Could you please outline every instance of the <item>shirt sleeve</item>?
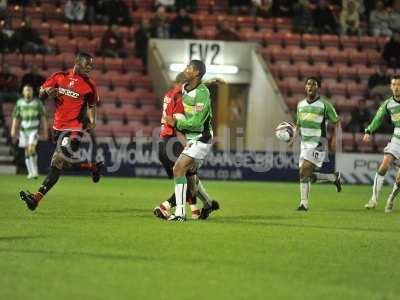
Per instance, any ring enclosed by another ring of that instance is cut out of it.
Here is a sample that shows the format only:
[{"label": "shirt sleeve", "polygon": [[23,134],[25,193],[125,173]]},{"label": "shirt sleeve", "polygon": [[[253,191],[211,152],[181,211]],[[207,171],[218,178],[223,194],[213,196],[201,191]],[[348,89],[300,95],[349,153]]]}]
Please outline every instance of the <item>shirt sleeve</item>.
[{"label": "shirt sleeve", "polygon": [[18,100],[17,102],[13,109],[12,116],[14,118],[20,119],[21,118],[20,113],[20,108]]},{"label": "shirt sleeve", "polygon": [[93,107],[98,105],[97,104],[99,103],[99,98],[96,86],[92,80],[91,83],[92,91],[89,95],[88,93],[88,99],[87,97],[89,107]]},{"label": "shirt sleeve", "polygon": [[40,100],[39,102],[39,116],[42,117],[47,117],[46,109],[45,108],[42,102]]},{"label": "shirt sleeve", "polygon": [[331,103],[329,102],[325,102],[326,106],[326,116],[328,120],[332,123],[338,123],[340,120],[335,109]]},{"label": "shirt sleeve", "polygon": [[371,134],[377,131],[381,125],[384,118],[388,115],[387,106],[387,101],[385,101],[379,108],[375,116],[372,121],[369,125],[365,130],[365,133],[370,134]]},{"label": "shirt sleeve", "polygon": [[202,92],[197,96],[196,96],[194,109],[195,113],[191,118],[185,119],[181,119],[177,120],[176,127],[179,131],[187,130],[197,132],[203,132],[204,124],[209,117],[211,113],[211,103],[208,91],[206,92]]},{"label": "shirt sleeve", "polygon": [[43,88],[47,88],[49,87],[54,88],[58,86],[57,80],[60,75],[60,73],[54,73],[43,83],[41,87]]}]

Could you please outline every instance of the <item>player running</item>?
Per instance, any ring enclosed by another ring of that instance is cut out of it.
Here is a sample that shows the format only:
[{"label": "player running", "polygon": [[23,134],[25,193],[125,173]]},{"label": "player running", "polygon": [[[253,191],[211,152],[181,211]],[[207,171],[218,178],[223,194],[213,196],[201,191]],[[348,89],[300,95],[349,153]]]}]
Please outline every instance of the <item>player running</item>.
[{"label": "player running", "polygon": [[43,137],[46,141],[48,138],[48,126],[45,109],[41,101],[33,97],[33,87],[29,85],[24,85],[22,92],[22,97],[17,101],[12,114],[13,119],[11,129],[11,137],[13,141],[17,139],[17,133],[19,130],[19,147],[24,148],[25,152],[25,162],[28,173],[27,179],[37,179],[38,172],[36,148],[39,137],[39,126],[41,125],[43,133]]},{"label": "player running", "polygon": [[[368,209],[374,209],[377,205],[380,192],[387,172],[392,165],[399,167],[400,165],[400,76],[396,75],[391,78],[391,83],[390,87],[393,94],[382,103],[370,125],[366,128],[363,140],[366,143],[371,141],[371,135],[378,130],[385,118],[389,117],[394,127],[394,131],[391,140],[384,149],[384,154],[383,159],[375,175],[374,180],[371,199],[369,201],[364,207]],[[400,190],[400,170],[399,170],[396,177],[393,189],[387,200],[385,211],[387,213],[392,212],[394,205],[394,200]]]},{"label": "player running", "polygon": [[[210,95],[208,88],[201,82],[203,76],[206,72],[205,64],[199,60],[192,60],[188,65],[184,71],[185,76],[187,79],[187,83],[183,85],[182,92],[183,102],[186,119],[177,119],[171,116],[165,116],[165,122],[177,130],[185,133],[187,144],[174,165],[173,170],[175,185],[175,191],[176,205],[175,214],[171,215],[168,220],[173,221],[186,221],[186,211],[185,207],[188,184],[186,173],[189,171],[197,170],[201,165],[206,156],[211,149],[211,145],[213,135],[211,123],[212,113]],[[206,206],[202,209],[202,213],[209,214],[212,210],[212,206]]]},{"label": "player running", "polygon": [[327,153],[327,125],[328,121],[332,123],[336,124],[331,143],[333,148],[335,148],[336,140],[336,132],[340,127],[340,120],[334,108],[327,98],[319,95],[319,89],[321,86],[321,81],[315,77],[309,77],[306,81],[305,86],[306,98],[299,102],[297,108],[297,120],[296,124],[301,136],[301,149],[299,162],[300,188],[301,199],[298,208],[299,211],[307,211],[309,208],[309,198],[310,184],[317,182],[330,182],[336,185],[337,192],[341,192],[341,180],[339,172],[328,174],[313,172],[316,167],[321,168]]},{"label": "player running", "polygon": [[[182,85],[186,80],[184,71],[176,77],[176,85],[166,93],[164,99],[163,114],[159,146],[159,158],[169,178],[173,178],[173,167],[177,157],[181,154],[186,143],[186,139],[184,135],[165,122],[165,116],[172,116],[176,118],[184,118],[184,109],[182,99]],[[211,211],[219,209],[219,205],[217,201],[211,200],[195,172],[189,170],[186,175],[189,183],[189,187],[186,194],[187,200],[190,206],[193,219],[206,219]],[[170,215],[170,209],[176,206],[175,194],[172,194],[170,198],[159,205],[153,211],[156,216],[162,219],[167,219]],[[196,204],[196,195],[198,195],[206,208],[212,207],[210,209],[200,211]],[[209,83],[219,82],[216,79],[208,82]]]},{"label": "player running", "polygon": [[89,162],[76,162],[75,153],[79,150],[81,138],[84,130],[93,129],[96,124],[96,106],[99,101],[95,84],[88,76],[93,67],[93,58],[90,54],[84,53],[78,53],[75,58],[75,63],[73,69],[67,72],[58,72],[49,77],[41,87],[39,94],[40,99],[44,100],[48,98],[55,100],[56,104],[53,127],[53,139],[56,144],[56,148],[51,159],[51,165],[49,173],[36,193],[32,194],[28,192],[21,191],[20,196],[30,210],[35,210],[41,200],[57,182],[62,171],[73,170],[87,170],[91,171],[92,179],[95,183],[99,181],[104,162],[93,163]]}]

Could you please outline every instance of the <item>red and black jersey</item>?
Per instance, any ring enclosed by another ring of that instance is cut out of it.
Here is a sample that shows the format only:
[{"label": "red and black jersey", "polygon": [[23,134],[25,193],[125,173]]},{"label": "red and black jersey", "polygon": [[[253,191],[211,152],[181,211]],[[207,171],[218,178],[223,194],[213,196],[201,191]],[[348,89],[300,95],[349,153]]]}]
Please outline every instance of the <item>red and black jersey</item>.
[{"label": "red and black jersey", "polygon": [[161,128],[160,137],[168,137],[175,136],[175,129],[171,126],[165,122],[164,118],[167,116],[173,116],[178,113],[184,114],[184,110],[182,98],[182,88],[179,84],[166,92],[164,96],[163,111],[161,122],[162,124]]},{"label": "red and black jersey", "polygon": [[42,88],[46,88],[50,87],[54,88],[58,88],[58,96],[56,100],[56,108],[54,117],[53,128],[56,130],[80,130],[84,128],[84,121],[86,117],[86,112],[87,106],[91,107],[96,106],[99,100],[96,87],[94,82],[86,76],[75,74],[72,70],[68,72],[59,72],[55,73],[48,78],[42,86]]}]

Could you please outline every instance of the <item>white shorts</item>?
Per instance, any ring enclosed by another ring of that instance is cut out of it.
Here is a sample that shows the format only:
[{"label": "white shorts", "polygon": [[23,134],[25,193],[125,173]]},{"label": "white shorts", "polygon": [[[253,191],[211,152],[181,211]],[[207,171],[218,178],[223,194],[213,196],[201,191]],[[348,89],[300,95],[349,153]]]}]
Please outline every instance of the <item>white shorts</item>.
[{"label": "white shorts", "polygon": [[197,141],[188,141],[182,153],[183,154],[192,158],[195,159],[198,166],[199,167],[206,157],[210,151],[212,147],[212,144],[209,144]]},{"label": "white shorts", "polygon": [[24,148],[25,148],[29,145],[36,145],[38,142],[39,137],[37,129],[32,131],[26,132],[20,131],[19,138],[19,147]]},{"label": "white shorts", "polygon": [[309,149],[301,149],[299,160],[299,167],[301,167],[304,161],[305,160],[306,160],[312,163],[316,166],[320,168],[322,165],[325,159],[326,155],[326,151],[319,151],[315,149],[311,148]]},{"label": "white shorts", "polygon": [[400,166],[400,144],[395,143],[391,142],[390,141],[384,149],[384,154],[390,154],[394,156],[395,158],[394,164],[397,166]]}]

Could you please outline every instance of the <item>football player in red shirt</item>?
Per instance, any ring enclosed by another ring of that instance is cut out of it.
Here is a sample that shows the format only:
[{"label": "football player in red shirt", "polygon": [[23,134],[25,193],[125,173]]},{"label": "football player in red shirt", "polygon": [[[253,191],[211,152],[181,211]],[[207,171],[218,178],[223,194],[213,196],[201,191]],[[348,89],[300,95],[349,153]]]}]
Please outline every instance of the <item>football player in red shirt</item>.
[{"label": "football player in red shirt", "polygon": [[[160,141],[158,145],[159,159],[165,170],[169,178],[173,178],[173,168],[176,160],[182,152],[186,142],[185,136],[174,128],[165,122],[164,117],[169,116],[176,118],[184,117],[184,109],[182,99],[182,85],[187,81],[183,72],[177,75],[175,86],[166,92],[164,97],[163,112],[161,123]],[[187,175],[189,187],[187,190],[187,201],[190,205],[193,219],[206,219],[209,214],[202,214],[196,205],[196,195],[198,195],[203,202],[207,202],[211,206],[213,211],[219,209],[219,205],[217,201],[211,200],[201,183],[195,171],[188,171]],[[170,215],[169,210],[176,205],[175,192],[170,197],[170,198],[159,205],[153,211],[156,217],[163,219],[167,219]],[[222,83],[219,79],[208,80],[205,84]]]},{"label": "football player in red shirt", "polygon": [[67,72],[59,72],[52,74],[40,88],[39,97],[43,100],[48,98],[55,100],[56,104],[53,126],[53,142],[57,144],[51,160],[51,165],[49,173],[36,193],[32,194],[28,192],[20,191],[20,196],[30,210],[35,210],[41,200],[44,196],[57,182],[62,171],[73,170],[89,170],[95,183],[99,181],[104,163],[100,162],[95,163],[89,162],[77,162],[75,155],[80,146],[80,141],[85,130],[93,129],[96,124],[96,106],[99,101],[95,84],[88,76],[93,67],[93,56],[87,53],[78,53],[75,58],[75,63],[73,69]]}]

